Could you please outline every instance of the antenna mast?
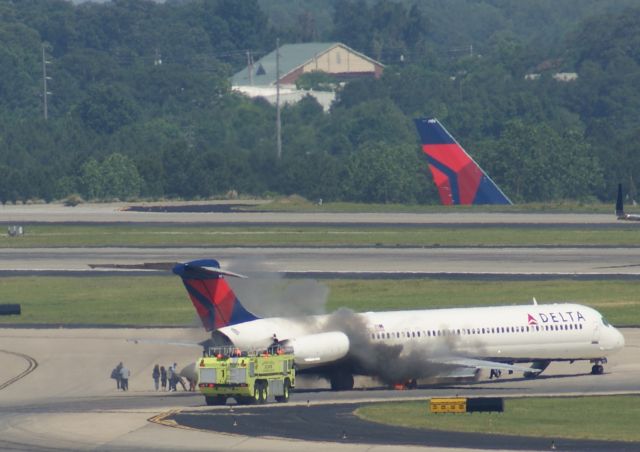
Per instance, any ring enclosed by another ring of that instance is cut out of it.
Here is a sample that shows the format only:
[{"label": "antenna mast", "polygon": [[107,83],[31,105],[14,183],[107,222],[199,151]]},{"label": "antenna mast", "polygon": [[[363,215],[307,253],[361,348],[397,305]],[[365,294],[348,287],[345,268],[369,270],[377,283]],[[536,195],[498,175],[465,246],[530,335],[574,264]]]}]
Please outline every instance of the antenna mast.
[{"label": "antenna mast", "polygon": [[44,117],[45,121],[48,120],[48,97],[51,93],[47,89],[47,80],[50,80],[51,78],[47,76],[46,65],[51,63],[46,60],[45,49],[45,45],[43,42],[42,47],[42,61],[43,83],[43,97]]},{"label": "antenna mast", "polygon": [[276,123],[277,145],[277,159],[280,160],[282,152],[281,125],[280,102],[280,65],[279,42],[279,38],[277,38],[276,43]]}]

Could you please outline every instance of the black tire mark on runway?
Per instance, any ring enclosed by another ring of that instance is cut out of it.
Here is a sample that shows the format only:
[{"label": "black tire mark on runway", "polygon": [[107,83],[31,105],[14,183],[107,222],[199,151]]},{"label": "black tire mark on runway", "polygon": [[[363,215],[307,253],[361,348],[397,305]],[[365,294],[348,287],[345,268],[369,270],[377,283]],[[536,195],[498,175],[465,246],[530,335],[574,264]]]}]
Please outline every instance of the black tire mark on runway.
[{"label": "black tire mark on runway", "polygon": [[26,376],[35,370],[38,366],[37,361],[33,358],[25,354],[0,349],[0,353],[10,354],[24,359],[28,364],[28,368],[24,371],[19,374],[0,384],[0,390],[1,390],[18,381]]}]

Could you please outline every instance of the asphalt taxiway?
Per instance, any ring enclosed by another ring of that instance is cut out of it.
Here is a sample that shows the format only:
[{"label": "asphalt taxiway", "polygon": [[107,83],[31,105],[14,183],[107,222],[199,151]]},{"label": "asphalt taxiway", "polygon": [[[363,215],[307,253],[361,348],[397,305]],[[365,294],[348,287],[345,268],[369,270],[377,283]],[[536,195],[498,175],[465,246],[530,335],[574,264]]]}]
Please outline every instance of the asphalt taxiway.
[{"label": "asphalt taxiway", "polygon": [[77,271],[90,271],[89,264],[138,264],[146,262],[184,262],[192,259],[215,258],[225,266],[241,273],[256,271],[295,274],[340,276],[377,275],[381,277],[397,274],[422,276],[435,275],[491,275],[498,277],[517,275],[561,276],[608,277],[619,276],[640,277],[640,253],[636,248],[541,247],[454,247],[396,248],[373,247],[369,248],[253,247],[178,247],[171,248],[148,247],[107,247],[103,248],[0,248],[0,271],[5,273],[16,272]]},{"label": "asphalt taxiway", "polygon": [[[94,204],[88,203],[69,208],[62,204],[4,205],[0,204],[0,222],[9,224],[40,223],[171,223],[194,224],[260,224],[323,225],[332,224],[353,225],[357,224],[382,225],[444,225],[448,224],[465,225],[581,225],[600,225],[604,227],[619,224],[613,214],[563,213],[545,213],[499,212],[493,213],[466,211],[420,213],[402,213],[326,212],[320,207],[315,211],[296,212],[229,211],[229,204],[244,204],[246,210],[248,203],[262,204],[258,201],[213,201],[208,204],[225,206],[220,211],[200,212],[188,208],[178,211],[174,208],[177,204],[192,206],[199,203],[170,203],[165,211],[131,211],[129,203]],[[149,207],[160,207],[168,203],[147,203],[141,205]]]},{"label": "asphalt taxiway", "polygon": [[[404,431],[390,429],[385,441],[365,441],[367,426],[348,414],[360,404],[374,401],[424,399],[434,396],[471,395],[511,396],[556,395],[640,394],[640,329],[623,329],[627,344],[621,352],[611,358],[604,375],[589,375],[589,363],[553,363],[539,379],[526,380],[514,375],[497,380],[485,380],[471,384],[422,388],[410,391],[386,390],[367,378],[356,382],[360,389],[338,393],[326,390],[326,383],[301,378],[299,391],[293,394],[290,407],[277,406],[281,427],[268,430],[228,430],[212,418],[205,422],[217,432],[211,432],[187,421],[185,415],[205,421],[208,415],[221,416],[214,408],[204,406],[202,396],[186,392],[167,393],[153,391],[151,373],[154,364],[167,365],[175,361],[180,367],[197,358],[197,349],[154,343],[153,339],[172,341],[197,341],[205,335],[200,329],[22,329],[0,328],[0,384],[23,372],[31,366],[24,356],[32,357],[38,367],[0,391],[0,449],[5,450],[191,450],[326,450],[326,441],[336,441],[330,447],[337,450],[408,450],[420,446],[444,447],[444,443],[419,435],[410,441],[396,441]],[[121,360],[132,370],[129,393],[118,392],[109,376],[111,370]],[[447,446],[472,449],[485,446],[472,437],[449,435],[458,439]],[[347,427],[345,417],[355,422],[346,432],[349,439],[335,438]],[[241,417],[240,426],[257,415],[251,411]],[[307,409],[307,402],[311,409],[309,419],[295,410]],[[314,412],[324,420],[318,424]],[[536,448],[545,442],[528,444]],[[135,343],[126,339],[145,339]],[[266,409],[262,405],[248,410]],[[369,425],[373,432],[380,427]]]}]

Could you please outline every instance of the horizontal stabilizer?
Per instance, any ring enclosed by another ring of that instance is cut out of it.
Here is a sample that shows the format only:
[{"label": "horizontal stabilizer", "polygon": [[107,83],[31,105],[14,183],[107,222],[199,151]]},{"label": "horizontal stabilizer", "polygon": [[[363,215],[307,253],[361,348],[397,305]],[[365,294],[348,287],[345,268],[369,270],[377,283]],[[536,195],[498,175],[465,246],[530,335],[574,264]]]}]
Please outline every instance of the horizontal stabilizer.
[{"label": "horizontal stabilizer", "polygon": [[165,262],[151,262],[153,263],[129,264],[89,264],[89,267],[95,269],[137,270],[171,271],[178,266],[193,272],[202,274],[202,276],[211,276],[222,275],[243,278],[247,278],[246,276],[216,267],[212,266],[202,266],[191,263]]}]

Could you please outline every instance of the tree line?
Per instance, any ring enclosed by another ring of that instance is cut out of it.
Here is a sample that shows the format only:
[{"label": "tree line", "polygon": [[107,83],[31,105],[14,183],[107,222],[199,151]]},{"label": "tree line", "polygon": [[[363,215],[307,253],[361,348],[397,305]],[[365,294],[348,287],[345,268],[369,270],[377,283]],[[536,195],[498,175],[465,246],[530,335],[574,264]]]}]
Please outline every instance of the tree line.
[{"label": "tree line", "polygon": [[[560,2],[555,41],[542,42],[535,26],[515,32],[518,17],[533,17],[546,29],[552,2],[454,1],[446,9],[438,2],[411,2],[384,0],[335,2],[328,26],[318,29],[274,22],[268,12],[278,8],[253,0],[206,0],[154,2],[142,0],[124,0],[76,5],[62,0],[0,1],[0,201],[56,200],[76,193],[87,199],[114,199],[176,197],[188,199],[222,196],[233,190],[246,195],[298,194],[313,199],[371,202],[438,203],[438,197],[420,151],[412,118],[427,115],[438,117],[514,202],[612,199],[618,181],[632,181],[640,168],[634,153],[640,134],[636,119],[640,112],[639,73],[640,9],[624,9],[619,2]],[[341,87],[329,113],[310,96],[282,110],[283,157],[275,158],[275,108],[262,99],[249,99],[231,91],[228,78],[245,64],[247,49],[258,55],[272,51],[277,36],[289,42],[340,41],[386,64],[382,78],[354,80]],[[474,27],[456,30],[449,44],[439,27],[440,19],[480,10]],[[42,50],[44,45],[50,91],[48,121],[42,115]],[[571,23],[570,5],[591,9],[597,14]],[[313,24],[313,13],[303,2],[293,2],[306,24]],[[578,79],[564,83],[553,78],[556,72],[577,72]],[[475,42],[473,49],[460,53],[446,50],[463,42]],[[594,8],[602,3],[618,6],[605,14]],[[491,35],[483,27],[497,27]]]}]

